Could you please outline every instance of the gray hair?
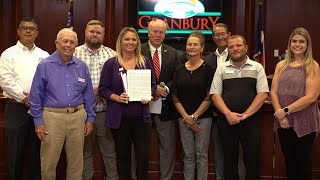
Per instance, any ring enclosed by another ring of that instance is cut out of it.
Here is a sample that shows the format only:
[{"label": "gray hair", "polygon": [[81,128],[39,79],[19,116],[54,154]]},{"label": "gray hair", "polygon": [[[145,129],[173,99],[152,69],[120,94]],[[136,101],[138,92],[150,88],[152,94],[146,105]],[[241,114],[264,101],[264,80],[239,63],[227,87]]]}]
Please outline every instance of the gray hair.
[{"label": "gray hair", "polygon": [[73,33],[75,35],[76,39],[76,43],[78,43],[77,33],[71,29],[69,28],[64,28],[60,30],[57,35],[56,40],[57,42],[59,40],[62,33],[67,33],[65,32]]}]

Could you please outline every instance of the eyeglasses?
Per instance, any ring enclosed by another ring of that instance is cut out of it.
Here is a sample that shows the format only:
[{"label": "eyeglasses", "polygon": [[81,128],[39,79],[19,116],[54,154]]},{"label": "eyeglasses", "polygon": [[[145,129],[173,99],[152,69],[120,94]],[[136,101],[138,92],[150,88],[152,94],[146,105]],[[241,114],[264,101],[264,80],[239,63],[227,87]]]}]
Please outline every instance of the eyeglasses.
[{"label": "eyeglasses", "polygon": [[38,29],[34,27],[22,26],[18,29],[20,29],[25,31],[29,30],[30,31],[34,31]]},{"label": "eyeglasses", "polygon": [[214,34],[213,36],[216,38],[223,37],[227,35],[227,33],[222,33],[220,34]]}]

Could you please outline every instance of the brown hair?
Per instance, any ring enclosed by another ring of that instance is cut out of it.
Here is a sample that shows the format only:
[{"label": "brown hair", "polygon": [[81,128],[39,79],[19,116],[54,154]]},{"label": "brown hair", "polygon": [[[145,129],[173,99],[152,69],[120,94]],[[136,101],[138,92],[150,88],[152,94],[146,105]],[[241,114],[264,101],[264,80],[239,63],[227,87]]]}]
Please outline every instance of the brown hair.
[{"label": "brown hair", "polygon": [[316,70],[314,67],[316,62],[313,58],[312,49],[312,44],[311,37],[309,33],[306,29],[302,27],[297,27],[299,28],[294,29],[292,33],[290,34],[287,46],[287,50],[286,57],[284,60],[284,62],[280,67],[280,73],[282,73],[285,68],[292,62],[294,61],[294,55],[292,51],[291,50],[291,42],[294,35],[300,35],[304,37],[307,42],[307,48],[304,54],[304,57],[303,62],[306,67],[307,77],[310,73],[314,74]]}]

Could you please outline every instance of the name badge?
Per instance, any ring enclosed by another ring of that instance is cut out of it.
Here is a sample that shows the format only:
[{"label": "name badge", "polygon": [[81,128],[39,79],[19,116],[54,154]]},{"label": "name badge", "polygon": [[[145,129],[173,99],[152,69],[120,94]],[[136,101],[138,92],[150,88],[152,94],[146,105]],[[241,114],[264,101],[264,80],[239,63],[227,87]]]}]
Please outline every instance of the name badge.
[{"label": "name badge", "polygon": [[225,72],[226,74],[230,74],[234,73],[234,70],[226,70]]},{"label": "name badge", "polygon": [[79,82],[85,82],[85,79],[82,79],[80,76],[78,79]]},{"label": "name badge", "polygon": [[45,58],[40,57],[39,59],[38,57],[38,62],[40,62]]}]

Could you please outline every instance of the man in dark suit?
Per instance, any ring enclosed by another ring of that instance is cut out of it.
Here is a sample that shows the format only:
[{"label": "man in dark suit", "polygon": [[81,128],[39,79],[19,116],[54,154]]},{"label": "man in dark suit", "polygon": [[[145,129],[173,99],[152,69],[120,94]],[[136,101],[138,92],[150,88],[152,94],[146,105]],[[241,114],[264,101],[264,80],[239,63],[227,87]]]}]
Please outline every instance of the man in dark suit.
[{"label": "man in dark suit", "polygon": [[150,22],[148,28],[148,32],[149,42],[141,45],[141,51],[144,56],[151,60],[154,67],[157,78],[157,88],[154,96],[152,102],[150,102],[150,111],[154,120],[155,127],[157,131],[158,135],[159,142],[160,160],[160,171],[161,175],[160,179],[163,180],[172,179],[174,168],[174,158],[175,136],[175,120],[177,119],[176,114],[175,108],[171,100],[170,92],[171,82],[173,78],[175,70],[180,64],[178,59],[178,55],[176,49],[164,44],[162,44],[165,37],[166,29],[166,25],[163,20],[158,19]]},{"label": "man in dark suit", "polygon": [[[212,38],[215,43],[216,43],[217,47],[216,51],[213,52],[207,55],[204,59],[205,63],[211,65],[214,70],[215,71],[218,66],[229,59],[227,47],[227,41],[231,33],[230,33],[227,25],[222,23],[217,23],[212,29],[212,34],[213,32]],[[215,113],[216,109],[214,107],[214,115],[212,125],[211,136],[214,149],[214,156],[216,171],[216,179],[218,180],[222,180],[224,179],[223,170],[224,163],[223,155],[223,151],[220,138],[218,133],[217,122],[217,114]],[[244,166],[242,160],[242,151],[239,155],[239,169],[240,179],[244,179],[245,177],[245,171]]]}]

